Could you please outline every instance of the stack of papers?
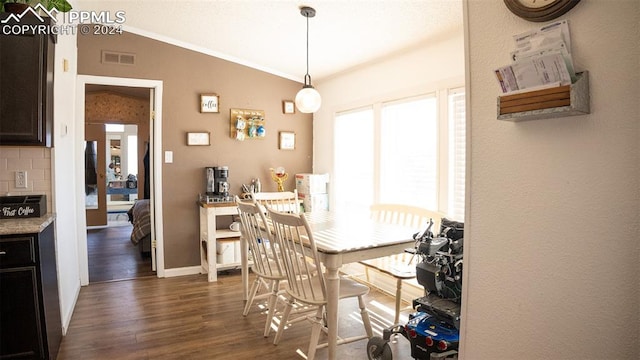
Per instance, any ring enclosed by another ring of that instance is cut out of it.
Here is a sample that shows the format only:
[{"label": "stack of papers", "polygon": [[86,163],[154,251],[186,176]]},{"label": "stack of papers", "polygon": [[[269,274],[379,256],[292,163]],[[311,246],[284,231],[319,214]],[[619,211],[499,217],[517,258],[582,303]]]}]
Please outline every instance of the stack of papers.
[{"label": "stack of papers", "polygon": [[569,85],[576,80],[571,53],[569,28],[567,20],[561,20],[534,30],[523,33],[514,36],[515,50],[511,52],[512,64],[495,69],[495,73],[503,93],[512,94],[526,89],[527,91],[538,89],[558,86]]}]

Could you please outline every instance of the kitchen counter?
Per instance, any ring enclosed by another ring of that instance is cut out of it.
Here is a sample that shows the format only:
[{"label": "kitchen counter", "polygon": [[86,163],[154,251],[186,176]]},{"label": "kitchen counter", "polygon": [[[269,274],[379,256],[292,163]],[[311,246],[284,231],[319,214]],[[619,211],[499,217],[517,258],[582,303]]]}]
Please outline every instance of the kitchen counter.
[{"label": "kitchen counter", "polygon": [[40,217],[5,219],[0,219],[0,235],[12,235],[21,234],[40,233],[51,223],[55,220],[55,213],[48,213]]}]

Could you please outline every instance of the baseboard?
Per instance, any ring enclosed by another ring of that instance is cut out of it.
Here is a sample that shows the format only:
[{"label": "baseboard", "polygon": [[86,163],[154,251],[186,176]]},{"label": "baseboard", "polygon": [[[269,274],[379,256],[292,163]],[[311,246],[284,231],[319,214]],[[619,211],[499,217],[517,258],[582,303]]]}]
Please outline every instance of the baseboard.
[{"label": "baseboard", "polygon": [[62,309],[65,311],[61,311],[62,328],[62,332],[63,336],[66,336],[67,331],[69,327],[77,302],[78,301],[81,288],[79,281],[71,305],[68,309]]},{"label": "baseboard", "polygon": [[201,272],[202,267],[200,266],[192,266],[190,267],[175,268],[169,269],[165,269],[164,272],[164,277],[168,278],[169,277],[175,277],[180,276],[191,275],[200,274]]}]

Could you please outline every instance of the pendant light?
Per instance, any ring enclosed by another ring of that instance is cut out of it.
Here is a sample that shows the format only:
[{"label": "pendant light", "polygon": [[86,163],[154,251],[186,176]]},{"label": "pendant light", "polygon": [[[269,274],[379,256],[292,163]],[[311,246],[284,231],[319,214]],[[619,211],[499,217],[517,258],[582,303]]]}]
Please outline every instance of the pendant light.
[{"label": "pendant light", "polygon": [[319,93],[311,84],[311,78],[309,74],[309,18],[314,17],[316,13],[315,9],[308,7],[300,7],[301,14],[307,19],[307,54],[306,73],[304,79],[304,86],[297,94],[295,98],[295,103],[300,112],[305,113],[314,113],[320,108],[321,102],[321,97]]}]

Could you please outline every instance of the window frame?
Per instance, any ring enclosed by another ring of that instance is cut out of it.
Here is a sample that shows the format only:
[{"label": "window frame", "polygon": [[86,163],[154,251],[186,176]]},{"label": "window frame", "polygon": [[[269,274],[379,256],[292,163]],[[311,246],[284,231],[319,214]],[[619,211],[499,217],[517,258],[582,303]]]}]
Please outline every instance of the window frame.
[{"label": "window frame", "polygon": [[[449,133],[450,129],[449,124],[450,119],[449,96],[453,94],[465,93],[465,85],[455,85],[417,94],[389,99],[379,99],[367,102],[362,105],[334,112],[333,125],[334,138],[333,151],[333,182],[340,181],[340,176],[336,171],[336,159],[339,155],[336,149],[338,145],[335,142],[335,133],[337,129],[340,115],[371,109],[373,113],[372,123],[374,127],[373,138],[374,143],[373,150],[374,165],[373,174],[373,203],[380,202],[381,184],[381,144],[382,112],[384,106],[430,97],[436,97],[436,113],[437,119],[436,128],[438,133],[437,138],[438,144],[436,148],[437,168],[437,189],[436,200],[438,209],[432,209],[449,215],[449,154],[450,148]],[[338,202],[334,198],[333,205]]]}]

